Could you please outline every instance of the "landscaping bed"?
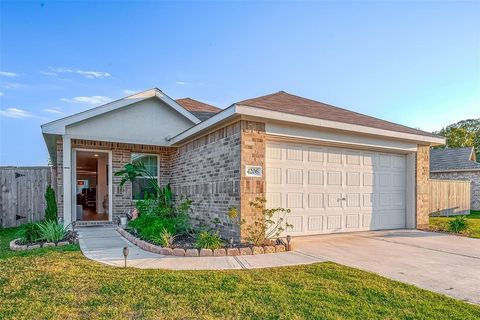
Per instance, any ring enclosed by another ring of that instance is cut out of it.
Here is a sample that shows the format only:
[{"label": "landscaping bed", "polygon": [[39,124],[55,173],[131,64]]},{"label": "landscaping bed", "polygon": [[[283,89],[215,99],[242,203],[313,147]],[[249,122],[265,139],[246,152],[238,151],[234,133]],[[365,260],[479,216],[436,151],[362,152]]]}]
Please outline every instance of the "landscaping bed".
[{"label": "landscaping bed", "polygon": [[[480,211],[472,210],[469,215],[465,215],[463,220],[463,224],[454,223],[455,220],[463,219],[457,216],[445,217],[430,217],[429,222],[429,226],[428,230],[436,232],[445,232],[454,234],[464,236],[475,238],[480,238]],[[462,226],[458,229],[459,224]]]},{"label": "landscaping bed", "polygon": [[144,250],[154,253],[165,255],[184,256],[190,257],[221,256],[253,255],[260,254],[284,252],[288,249],[288,245],[279,240],[273,241],[270,245],[257,246],[238,243],[240,244],[233,244],[227,247],[222,247],[213,249],[207,248],[195,248],[195,239],[192,237],[181,237],[177,242],[173,242],[172,247],[163,247],[141,239],[136,236],[129,231],[119,227],[117,230],[121,235],[131,242]]},{"label": "landscaping bed", "polygon": [[78,240],[76,232],[68,231],[67,235],[62,239],[58,241],[53,242],[45,241],[40,241],[25,243],[22,238],[18,238],[11,241],[9,245],[10,250],[17,251],[31,250],[34,249],[52,247],[69,245],[70,244],[77,244]]}]

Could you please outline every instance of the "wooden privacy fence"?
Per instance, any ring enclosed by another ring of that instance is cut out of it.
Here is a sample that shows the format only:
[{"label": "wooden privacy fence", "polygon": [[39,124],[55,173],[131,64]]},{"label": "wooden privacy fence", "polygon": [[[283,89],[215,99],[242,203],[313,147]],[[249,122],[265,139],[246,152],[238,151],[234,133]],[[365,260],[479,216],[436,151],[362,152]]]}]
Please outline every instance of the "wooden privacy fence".
[{"label": "wooden privacy fence", "polygon": [[430,186],[429,194],[430,204],[430,214],[436,216],[444,216],[464,214],[469,214],[471,203],[471,181],[451,180],[444,180],[430,179]]},{"label": "wooden privacy fence", "polygon": [[24,223],[37,221],[44,218],[44,211],[45,207],[44,196],[47,186],[52,183],[52,171],[51,167],[0,167],[0,227],[12,227],[20,225]]}]

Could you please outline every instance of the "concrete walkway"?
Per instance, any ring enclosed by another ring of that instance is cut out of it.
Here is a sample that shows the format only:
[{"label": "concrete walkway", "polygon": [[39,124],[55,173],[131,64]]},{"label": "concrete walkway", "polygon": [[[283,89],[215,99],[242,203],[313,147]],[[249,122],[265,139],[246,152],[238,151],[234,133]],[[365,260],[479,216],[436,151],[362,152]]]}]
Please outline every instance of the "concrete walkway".
[{"label": "concrete walkway", "polygon": [[134,245],[121,236],[113,227],[90,227],[86,228],[78,228],[80,248],[85,256],[90,259],[105,264],[118,267],[124,267],[123,247],[129,246],[129,253],[126,266],[135,268],[152,269],[194,270],[246,269],[287,266],[303,264],[308,264],[325,261],[324,259],[308,254],[296,252],[295,251],[282,253],[229,257],[181,257],[161,255],[145,251]]},{"label": "concrete walkway", "polygon": [[439,233],[426,232],[415,230],[393,230],[389,231],[364,232],[345,234],[339,234],[294,238],[293,242],[295,249],[309,255],[321,257],[330,261],[376,273],[389,278],[415,285],[419,287],[473,303],[480,304],[480,239],[476,239]]}]

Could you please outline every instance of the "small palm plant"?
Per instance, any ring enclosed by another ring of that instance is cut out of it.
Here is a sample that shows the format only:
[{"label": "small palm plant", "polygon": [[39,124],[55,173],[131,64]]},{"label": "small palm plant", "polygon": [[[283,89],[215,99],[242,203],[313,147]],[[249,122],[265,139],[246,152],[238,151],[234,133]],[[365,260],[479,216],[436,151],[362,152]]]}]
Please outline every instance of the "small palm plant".
[{"label": "small palm plant", "polygon": [[165,187],[161,188],[158,183],[158,180],[150,174],[143,163],[137,161],[133,161],[133,162],[125,164],[122,170],[117,171],[114,175],[122,177],[120,184],[122,188],[126,182],[134,182],[137,178],[141,177],[146,178],[150,186],[154,190],[153,195],[148,193],[148,196],[158,199],[163,206],[166,207],[171,208],[173,204],[173,195],[172,190],[170,184]]}]

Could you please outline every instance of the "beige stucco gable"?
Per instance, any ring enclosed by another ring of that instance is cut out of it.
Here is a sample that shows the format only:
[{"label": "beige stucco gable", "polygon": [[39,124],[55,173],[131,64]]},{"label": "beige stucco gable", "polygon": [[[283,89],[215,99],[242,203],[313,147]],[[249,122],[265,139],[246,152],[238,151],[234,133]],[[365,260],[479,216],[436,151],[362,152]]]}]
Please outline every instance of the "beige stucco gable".
[{"label": "beige stucco gable", "polygon": [[65,131],[66,135],[79,139],[87,139],[92,140],[147,144],[162,146],[168,145],[166,138],[174,136],[194,125],[190,120],[163,102],[155,98],[151,98],[91,118],[66,126]]}]

